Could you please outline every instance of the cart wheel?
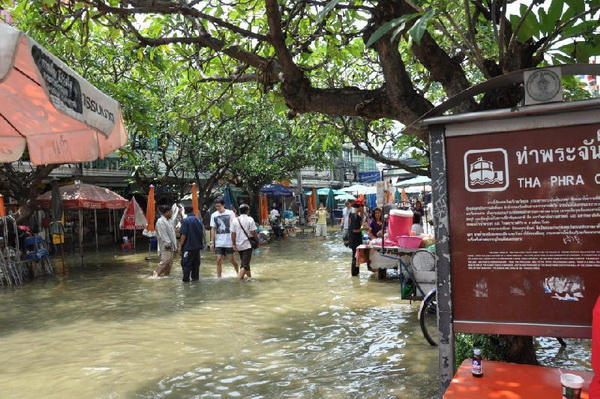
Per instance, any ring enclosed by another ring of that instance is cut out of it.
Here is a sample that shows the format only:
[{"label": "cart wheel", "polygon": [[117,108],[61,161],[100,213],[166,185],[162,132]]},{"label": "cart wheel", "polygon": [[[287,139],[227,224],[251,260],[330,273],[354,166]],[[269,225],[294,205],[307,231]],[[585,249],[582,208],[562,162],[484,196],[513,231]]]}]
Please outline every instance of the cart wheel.
[{"label": "cart wheel", "polygon": [[427,295],[423,302],[419,312],[419,317],[420,325],[423,335],[430,345],[437,346],[438,337],[437,312],[437,296],[435,290]]}]

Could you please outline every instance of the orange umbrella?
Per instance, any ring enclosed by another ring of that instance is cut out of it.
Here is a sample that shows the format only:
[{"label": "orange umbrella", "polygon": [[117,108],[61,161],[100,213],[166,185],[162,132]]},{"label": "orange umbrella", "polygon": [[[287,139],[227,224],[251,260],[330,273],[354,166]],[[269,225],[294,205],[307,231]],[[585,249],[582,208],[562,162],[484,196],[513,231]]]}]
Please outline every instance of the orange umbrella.
[{"label": "orange umbrella", "polygon": [[6,211],[4,203],[4,198],[2,194],[0,194],[0,217],[2,217],[6,216]]},{"label": "orange umbrella", "polygon": [[0,69],[0,107],[2,114],[0,121],[0,140],[2,147],[0,162],[7,163],[19,160],[27,147],[28,158],[35,165],[72,163],[90,161],[105,157],[127,143],[127,134],[118,102],[102,93],[56,57],[20,31],[11,26],[0,22],[0,39],[2,50],[2,65]]},{"label": "orange umbrella", "polygon": [[197,191],[196,184],[197,183],[193,183],[192,186],[192,200],[193,212],[196,217],[200,216],[199,215],[198,193]]},{"label": "orange umbrella", "polygon": [[155,186],[151,185],[149,190],[148,197],[146,212],[147,225],[146,230],[150,232],[155,232],[155,227],[154,223],[155,221],[155,206],[154,187]]},{"label": "orange umbrella", "polygon": [[316,189],[313,187],[311,196],[309,197],[308,202],[308,213],[309,217],[314,213],[316,206],[315,207],[316,201]]},{"label": "orange umbrella", "polygon": [[261,195],[262,203],[261,209],[262,211],[261,223],[264,224],[268,223],[269,214],[268,205],[268,200],[266,195]]}]

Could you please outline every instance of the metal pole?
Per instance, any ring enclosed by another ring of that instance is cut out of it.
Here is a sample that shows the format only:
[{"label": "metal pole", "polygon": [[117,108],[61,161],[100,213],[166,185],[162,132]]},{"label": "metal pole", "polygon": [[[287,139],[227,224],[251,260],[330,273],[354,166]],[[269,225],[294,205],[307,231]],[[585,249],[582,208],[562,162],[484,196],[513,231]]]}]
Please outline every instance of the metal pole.
[{"label": "metal pole", "polygon": [[298,184],[299,204],[299,223],[302,225],[306,224],[305,223],[304,213],[303,198],[302,177],[301,169],[300,171],[299,169],[297,180]]},{"label": "metal pole", "polygon": [[434,211],[434,228],[436,239],[436,253],[438,258],[437,269],[437,299],[439,342],[439,373],[442,396],[453,378],[455,358],[454,353],[454,338],[452,321],[451,281],[450,236],[448,192],[446,173],[446,160],[444,127],[439,125],[429,127],[432,186],[432,199]]},{"label": "metal pole", "polygon": [[94,209],[94,213],[95,231],[95,236],[96,246],[97,254],[99,249],[98,240],[98,232],[97,215],[97,211],[98,210]]}]

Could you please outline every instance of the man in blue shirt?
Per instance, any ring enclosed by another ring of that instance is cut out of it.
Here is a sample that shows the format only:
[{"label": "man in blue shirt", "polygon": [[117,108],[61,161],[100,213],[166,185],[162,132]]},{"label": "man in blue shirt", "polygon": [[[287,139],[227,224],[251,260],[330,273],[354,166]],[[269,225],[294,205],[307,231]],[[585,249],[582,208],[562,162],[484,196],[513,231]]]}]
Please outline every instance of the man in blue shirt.
[{"label": "man in blue shirt", "polygon": [[185,210],[187,217],[181,221],[180,233],[179,250],[181,257],[181,264],[183,272],[183,282],[189,282],[191,273],[191,281],[196,281],[199,279],[200,257],[200,252],[204,247],[204,227],[200,219],[193,214],[193,208],[186,205]]}]

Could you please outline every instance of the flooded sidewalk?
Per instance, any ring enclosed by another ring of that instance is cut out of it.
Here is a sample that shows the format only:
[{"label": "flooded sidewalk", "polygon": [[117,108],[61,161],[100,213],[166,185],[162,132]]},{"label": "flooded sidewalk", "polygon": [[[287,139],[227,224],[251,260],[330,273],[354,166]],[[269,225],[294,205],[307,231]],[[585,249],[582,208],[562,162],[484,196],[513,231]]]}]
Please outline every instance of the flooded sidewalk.
[{"label": "flooded sidewalk", "polygon": [[[225,261],[223,278],[216,279],[216,259],[213,253],[203,253],[200,282],[184,283],[178,257],[170,277],[157,279],[149,278],[158,261],[157,254],[141,250],[135,255],[116,255],[112,248],[96,256],[93,250],[85,254],[83,267],[79,267],[79,258],[69,260],[70,274],[0,291],[0,383],[3,398],[237,398],[431,398],[436,396],[438,384],[437,349],[428,345],[422,335],[416,316],[419,304],[401,300],[398,279],[379,280],[363,268],[359,277],[350,277],[350,251],[342,245],[339,233],[324,241],[313,238],[294,238],[274,242],[252,255],[252,281],[239,282],[230,264]],[[569,345],[564,349],[553,339],[539,339],[538,358],[543,365],[573,369],[589,367],[589,340],[568,340]]]},{"label": "flooded sidewalk", "polygon": [[187,284],[181,283],[181,269],[177,258],[170,278],[149,279],[158,257],[140,251],[137,255],[116,256],[112,250],[100,255],[86,254],[84,266],[70,265],[71,272],[67,276],[33,283],[14,289],[0,291],[0,361],[2,365],[0,380],[4,397],[171,398],[199,397],[214,398],[240,397],[249,398],[299,397],[310,398],[431,398],[437,393],[437,350],[428,345],[421,334],[417,318],[418,304],[400,300],[398,279],[379,281],[366,270],[358,278],[350,276],[350,251],[341,244],[341,237],[335,236],[326,241],[309,238],[295,238],[274,242],[255,253],[252,262],[253,281],[239,282],[230,264],[224,262],[224,278],[216,279],[215,255],[203,253],[200,282]]}]

